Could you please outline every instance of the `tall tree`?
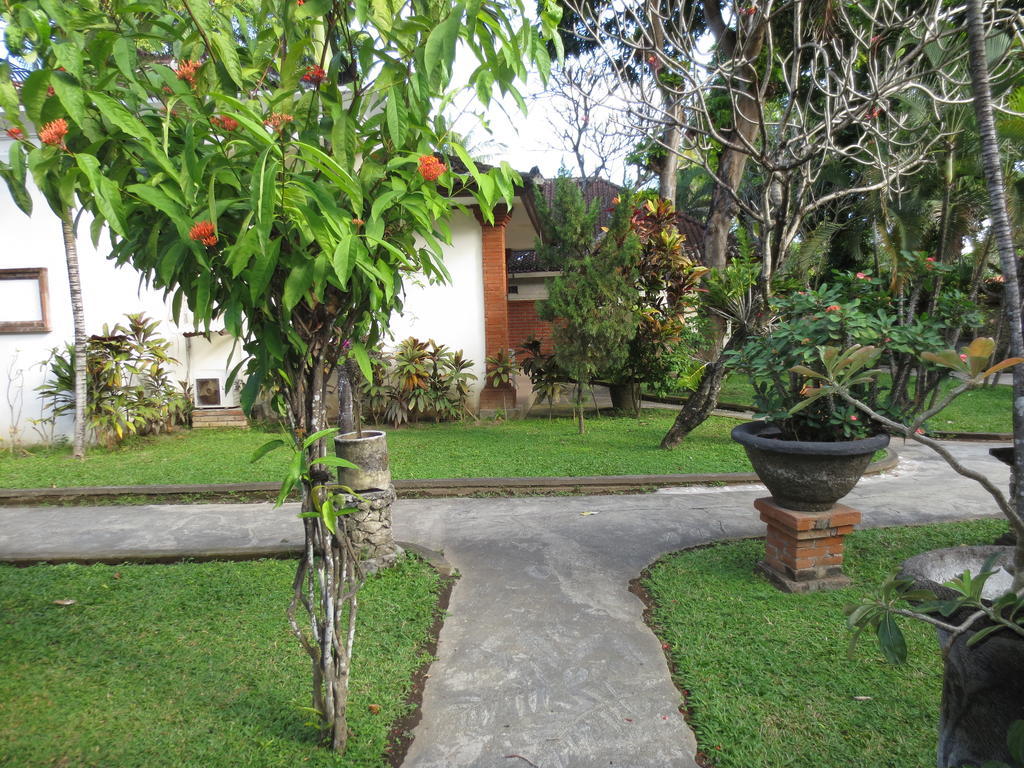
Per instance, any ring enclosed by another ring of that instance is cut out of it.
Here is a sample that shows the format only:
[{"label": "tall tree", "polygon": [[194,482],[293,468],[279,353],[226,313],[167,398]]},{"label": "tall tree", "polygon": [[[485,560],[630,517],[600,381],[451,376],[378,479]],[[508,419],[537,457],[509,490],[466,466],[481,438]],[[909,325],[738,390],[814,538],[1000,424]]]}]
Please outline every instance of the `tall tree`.
[{"label": "tall tree", "polygon": [[[28,116],[37,125],[60,119],[64,130],[59,144],[20,142],[11,164],[75,164],[89,180],[91,209],[114,231],[114,259],[133,264],[170,295],[176,313],[184,303],[204,328],[218,316],[248,352],[242,401],[250,409],[258,391],[270,388],[287,418],[291,439],[271,442],[260,453],[287,443],[294,452],[281,494],[300,488],[305,539],[289,612],[292,630],[311,659],[313,708],[321,718],[325,738],[338,752],[345,748],[347,688],[362,572],[346,526],[325,484],[338,460],[328,454],[325,391],[347,340],[374,340],[385,330],[392,312],[402,307],[403,274],[420,271],[433,280],[445,279],[442,245],[450,236],[446,221],[469,195],[487,218],[497,200],[511,200],[516,174],[506,165],[484,174],[447,131],[439,111],[449,99],[456,48],[461,47],[478,61],[468,84],[484,100],[497,88],[514,93],[532,61],[545,70],[550,63],[539,35],[515,1],[449,5],[411,0],[352,4],[338,0],[266,0],[213,6],[206,0],[85,0],[71,5],[48,0],[26,0],[5,6],[6,39],[14,55],[32,55],[43,62],[21,89]],[[453,174],[450,160],[434,152],[448,146],[470,171]],[[369,374],[366,348],[353,342],[351,351]],[[558,15],[545,12],[539,25],[550,32]],[[45,98],[51,85],[59,99]]]},{"label": "tall tree", "polygon": [[[982,155],[988,192],[991,223],[1004,279],[1004,309],[1009,329],[1009,356],[1024,357],[1024,332],[1022,328],[1021,294],[1019,280],[1019,264],[1010,225],[1001,156],[995,126],[991,79],[986,42],[986,22],[980,0],[967,0],[967,18],[970,83],[982,150]],[[1024,487],[1024,406],[1024,366],[1013,367],[1013,393],[1014,475],[1017,479],[1010,504],[1013,515],[1011,519],[1017,534],[1014,589],[1024,588]]]},{"label": "tall tree", "polygon": [[[755,4],[740,0],[707,0],[687,5],[631,0],[621,5],[570,3],[593,42],[611,36],[615,42],[603,46],[610,58],[621,59],[621,48],[629,48],[658,74],[656,78],[622,78],[633,99],[658,112],[663,125],[678,125],[683,135],[679,147],[665,146],[715,179],[703,244],[705,265],[720,270],[729,259],[728,237],[740,213],[758,235],[757,249],[762,265],[759,291],[763,300],[793,244],[806,233],[804,224],[818,212],[876,189],[895,194],[949,132],[932,117],[934,99],[963,102],[962,84],[948,74],[962,69],[966,53],[960,41],[961,12],[940,0],[915,8],[888,0],[858,0],[852,3],[769,0]],[[709,364],[697,394],[682,411],[661,445],[671,448],[710,412],[716,401],[724,368]],[[844,185],[830,183],[839,165],[871,172],[852,174]],[[996,66],[1004,78],[1014,62],[1011,50],[1004,49]],[[717,349],[727,344],[727,326],[721,325]],[[991,30],[1000,19],[997,13],[985,25]]]}]

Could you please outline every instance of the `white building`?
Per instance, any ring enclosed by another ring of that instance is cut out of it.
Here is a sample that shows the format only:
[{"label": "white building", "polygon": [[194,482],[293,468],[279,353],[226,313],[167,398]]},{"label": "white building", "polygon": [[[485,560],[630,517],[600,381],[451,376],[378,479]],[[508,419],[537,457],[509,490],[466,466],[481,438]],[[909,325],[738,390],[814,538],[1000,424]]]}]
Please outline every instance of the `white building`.
[{"label": "white building", "polygon": [[[475,364],[473,372],[478,378],[471,405],[486,409],[502,405],[504,393],[484,387],[485,358],[500,350],[517,347],[528,335],[547,336],[547,325],[536,319],[535,302],[546,295],[538,276],[508,274],[507,253],[532,250],[537,236],[536,215],[532,205],[532,193],[528,188],[523,196],[514,199],[512,208],[496,210],[494,225],[485,224],[471,213],[456,213],[450,223],[454,243],[446,248],[445,263],[452,281],[444,285],[428,285],[420,280],[408,280],[404,315],[393,317],[392,330],[396,341],[411,335],[461,349]],[[36,389],[48,377],[44,362],[52,350],[73,342],[74,332],[60,222],[38,192],[34,194],[34,213],[30,218],[21,213],[5,189],[0,190],[0,226],[5,234],[5,245],[0,252],[0,382],[6,396],[0,400],[0,444],[39,442],[42,438],[31,422],[43,415]],[[96,249],[89,238],[89,220],[78,223],[78,250],[87,334],[100,334],[104,326],[122,322],[126,313],[143,313],[160,323],[160,334],[171,342],[170,354],[179,361],[172,378],[189,383],[201,409],[237,406],[237,392],[223,390],[228,368],[240,360],[232,338],[215,333],[208,338],[195,334],[188,315],[175,324],[168,299],[145,285],[139,273],[129,267],[119,267],[106,258],[105,238]],[[70,417],[57,423],[56,435],[71,435]],[[6,156],[12,140],[0,138],[0,155]]]}]

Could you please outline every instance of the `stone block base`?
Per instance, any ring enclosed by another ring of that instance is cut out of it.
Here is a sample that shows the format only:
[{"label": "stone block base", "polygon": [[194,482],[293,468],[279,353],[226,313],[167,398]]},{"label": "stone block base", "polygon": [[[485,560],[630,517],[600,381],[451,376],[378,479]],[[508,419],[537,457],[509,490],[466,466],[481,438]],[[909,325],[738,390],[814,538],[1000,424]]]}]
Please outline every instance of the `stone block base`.
[{"label": "stone block base", "polygon": [[842,572],[844,538],[862,518],[859,510],[837,503],[828,510],[821,512],[802,512],[780,506],[771,497],[756,499],[754,504],[767,528],[765,556],[759,567],[777,587],[788,592],[809,592],[846,586],[851,582]]},{"label": "stone block base", "polygon": [[362,500],[346,494],[341,497],[339,506],[354,509],[343,517],[349,537],[365,571],[371,573],[381,568],[392,565],[404,551],[393,539],[391,507],[397,496],[392,485],[385,490],[360,492]]}]

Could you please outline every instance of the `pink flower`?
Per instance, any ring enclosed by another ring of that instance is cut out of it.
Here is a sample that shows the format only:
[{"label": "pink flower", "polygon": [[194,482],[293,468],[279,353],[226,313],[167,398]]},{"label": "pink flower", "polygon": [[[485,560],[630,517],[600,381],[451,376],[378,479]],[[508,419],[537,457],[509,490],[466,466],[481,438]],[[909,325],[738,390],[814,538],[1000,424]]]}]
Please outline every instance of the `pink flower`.
[{"label": "pink flower", "polygon": [[858,272],[855,276],[859,279],[868,279],[868,275],[862,272]]},{"label": "pink flower", "polygon": [[959,356],[962,361],[967,361],[968,357],[967,354],[963,353],[962,352]]},{"label": "pink flower", "polygon": [[850,420],[853,421],[858,421],[859,419],[859,417],[855,414],[850,416]]},{"label": "pink flower", "polygon": [[835,304],[831,305],[830,305],[824,310],[827,312],[840,311],[842,306]]}]

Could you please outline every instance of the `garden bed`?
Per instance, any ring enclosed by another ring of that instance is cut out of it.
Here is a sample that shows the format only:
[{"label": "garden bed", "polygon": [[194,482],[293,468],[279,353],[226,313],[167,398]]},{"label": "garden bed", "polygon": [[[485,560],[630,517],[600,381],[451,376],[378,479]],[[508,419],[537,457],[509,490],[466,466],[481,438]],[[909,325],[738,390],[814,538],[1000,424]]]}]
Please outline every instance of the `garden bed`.
[{"label": "garden bed", "polygon": [[[363,590],[349,704],[350,742],[344,759],[318,746],[309,710],[310,663],[288,628],[284,614],[295,566],[293,560],[187,563],[170,565],[0,566],[0,648],[0,762],[21,767],[72,765],[220,768],[294,765],[367,767],[398,765],[415,715],[414,680],[430,658],[429,642],[439,629],[439,596],[446,595],[446,582],[424,562],[411,558],[369,579]],[[73,605],[56,605],[54,600],[75,600]]]},{"label": "garden bed", "polygon": [[666,556],[652,567],[641,582],[649,600],[648,621],[665,646],[675,681],[685,695],[685,706],[706,765],[721,768],[845,768],[850,765],[899,768],[930,768],[934,765],[942,667],[933,629],[913,621],[903,624],[911,657],[901,668],[885,664],[871,637],[862,641],[850,659],[843,606],[871,592],[902,560],[921,551],[960,544],[990,543],[1008,528],[1003,520],[856,531],[847,539],[844,569],[854,582],[848,589],[799,595],[781,593],[753,571],[765,548],[763,539],[725,543]]}]

